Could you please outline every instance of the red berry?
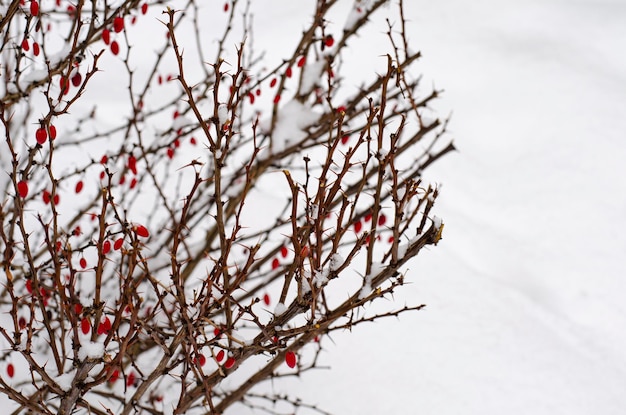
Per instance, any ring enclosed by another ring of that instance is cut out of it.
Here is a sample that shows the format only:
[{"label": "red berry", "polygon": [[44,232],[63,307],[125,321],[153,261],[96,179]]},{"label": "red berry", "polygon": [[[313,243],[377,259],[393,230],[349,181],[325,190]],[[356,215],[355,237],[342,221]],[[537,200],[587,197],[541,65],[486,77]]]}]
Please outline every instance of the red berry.
[{"label": "red berry", "polygon": [[287,365],[291,368],[294,368],[296,365],[297,360],[296,357],[295,353],[292,351],[288,351],[285,355],[285,361]]},{"label": "red berry", "polygon": [[30,4],[30,12],[32,16],[37,16],[39,13],[39,4],[36,0],[32,0]]},{"label": "red berry", "polygon": [[104,241],[102,249],[102,254],[105,255],[106,255],[109,251],[110,253],[111,245],[110,241],[106,240],[107,241]]},{"label": "red berry", "polygon": [[108,159],[107,155],[103,155],[100,161],[101,164],[106,164],[108,160]]},{"label": "red berry", "polygon": [[368,222],[372,219],[372,215],[371,213],[367,213],[364,218],[365,223],[366,222]]},{"label": "red berry", "polygon": [[306,57],[304,56],[302,56],[297,62],[297,66],[299,67],[303,67],[305,65],[306,61]]},{"label": "red berry", "polygon": [[264,293],[263,302],[266,303],[264,304],[269,306],[270,304],[270,298],[269,294],[266,293],[265,295]]},{"label": "red berry", "polygon": [[45,128],[38,128],[36,132],[36,141],[41,145],[42,145],[46,142],[47,138],[47,133]]},{"label": "red berry", "polygon": [[107,29],[103,29],[102,34],[102,39],[105,44],[108,45],[110,44],[110,31]]},{"label": "red berry", "polygon": [[30,47],[27,39],[25,39],[27,38],[23,39],[21,46],[24,51],[29,51]]},{"label": "red berry", "polygon": [[113,371],[108,381],[109,383],[113,383],[117,380],[119,379],[119,369],[118,371],[117,369]]},{"label": "red berry", "polygon": [[378,224],[379,226],[383,226],[386,222],[386,217],[383,213],[383,215],[379,216],[378,220]]},{"label": "red berry", "polygon": [[118,250],[122,247],[124,242],[124,238],[122,237],[120,238],[119,238],[115,241],[113,246],[114,250]]},{"label": "red berry", "polygon": [[250,104],[254,104],[255,100],[255,95],[251,92],[249,92],[248,95],[249,101],[250,99]]},{"label": "red berry", "polygon": [[130,185],[129,186],[130,189],[134,189],[137,184],[138,183],[136,178],[133,178],[131,181]]},{"label": "red berry", "polygon": [[332,35],[327,35],[324,41],[326,47],[332,47],[334,43],[334,39]]},{"label": "red berry", "polygon": [[197,141],[195,137],[191,137],[190,142],[191,145],[196,145]]},{"label": "red berry", "polygon": [[40,52],[40,47],[38,43],[36,42],[34,42],[33,45],[33,52],[34,56],[39,56]]},{"label": "red berry", "polygon": [[106,316],[104,320],[98,325],[98,329],[97,331],[99,335],[104,334],[108,334],[112,327],[111,322],[108,316]]},{"label": "red berry", "polygon": [[91,326],[89,319],[86,317],[81,320],[81,329],[82,333],[86,335],[87,334],[90,332]]},{"label": "red berry", "polygon": [[148,9],[148,5],[149,4],[145,3],[141,6],[141,13],[145,15],[147,13]]},{"label": "red berry", "polygon": [[42,197],[45,204],[49,204],[51,199],[51,195],[49,191],[44,189]]},{"label": "red berry", "polygon": [[56,127],[54,125],[50,125],[49,128],[49,136],[51,140],[55,140],[57,135]]},{"label": "red berry", "polygon": [[282,246],[284,247],[281,247],[281,255],[283,258],[287,257],[288,253],[288,248],[286,246]]},{"label": "red berry", "polygon": [[124,20],[123,18],[118,16],[119,17],[115,17],[113,21],[113,28],[116,33],[117,33],[121,32],[124,28]]},{"label": "red berry", "polygon": [[20,316],[18,320],[18,325],[20,330],[23,330],[26,326],[27,325],[26,320],[23,316]]},{"label": "red berry", "polygon": [[81,268],[85,269],[87,266],[87,262],[85,258],[84,257],[80,259],[79,264],[81,267]]},{"label": "red berry", "polygon": [[200,366],[204,366],[206,362],[206,359],[204,355],[203,354],[199,354],[197,357],[197,358],[198,359],[194,358],[194,363],[199,363]]},{"label": "red berry", "polygon": [[72,76],[71,81],[72,85],[75,87],[79,87],[82,82],[82,75],[79,73],[81,72],[78,72]]},{"label": "red berry", "polygon": [[59,204],[60,196],[57,194],[55,194],[53,198],[53,203],[54,205],[58,205]]},{"label": "red berry", "polygon": [[347,144],[347,141],[348,143],[350,136],[348,135],[346,135],[341,138],[341,142],[343,145]]},{"label": "red berry", "polygon": [[82,311],[83,308],[82,305],[83,304],[77,303],[74,308],[75,312],[75,314],[79,315]]},{"label": "red berry", "polygon": [[229,357],[226,361],[224,365],[225,368],[228,369],[232,368],[233,367],[235,363],[235,359],[233,357]]},{"label": "red berry", "polygon": [[274,98],[273,102],[275,103],[273,104],[277,104],[280,101],[281,97],[278,93]]},{"label": "red berry", "polygon": [[63,93],[66,94],[69,92],[69,84],[68,80],[64,77],[62,76],[59,81],[59,86]]},{"label": "red berry", "polygon": [[274,87],[277,83],[277,79],[275,78],[273,78],[270,82],[270,87]]},{"label": "red berry", "polygon": [[150,234],[146,227],[142,225],[139,225],[135,227],[135,231],[137,235],[141,237],[148,238]]},{"label": "red berry", "polygon": [[168,148],[167,151],[167,155],[169,159],[172,159],[174,156],[174,149],[172,148]]},{"label": "red berry", "polygon": [[17,188],[19,196],[23,198],[26,198],[29,190],[28,185],[26,181],[19,181],[17,184]]},{"label": "red berry", "polygon": [[292,69],[293,68],[289,67],[287,68],[285,73],[286,77],[290,78],[292,75]]},{"label": "red berry", "polygon": [[134,386],[135,380],[135,376],[134,372],[130,372],[127,378],[126,382],[127,386]]},{"label": "red berry", "polygon": [[274,258],[271,263],[272,269],[273,270],[277,269],[280,265],[278,258]]},{"label": "red berry", "polygon": [[354,223],[354,229],[356,233],[358,233],[360,232],[362,228],[362,224],[360,220]]},{"label": "red berry", "polygon": [[7,366],[7,374],[11,379],[14,376],[15,372],[14,365],[11,363],[10,362]]},{"label": "red berry", "polygon": [[226,2],[223,7],[224,12],[228,12],[229,8],[229,4],[230,3]]},{"label": "red berry", "polygon": [[118,45],[117,41],[112,41],[110,45],[111,53],[112,51],[113,55],[118,55],[119,51],[119,43]]},{"label": "red berry", "polygon": [[132,173],[136,175],[137,173],[136,163],[136,159],[135,157],[131,155],[128,160],[128,167],[132,172]]},{"label": "red berry", "polygon": [[76,184],[75,189],[75,191],[77,194],[81,192],[83,188],[84,185],[82,181],[78,181]]},{"label": "red berry", "polygon": [[221,362],[223,359],[225,354],[224,350],[220,350],[216,355],[216,358],[217,362]]}]

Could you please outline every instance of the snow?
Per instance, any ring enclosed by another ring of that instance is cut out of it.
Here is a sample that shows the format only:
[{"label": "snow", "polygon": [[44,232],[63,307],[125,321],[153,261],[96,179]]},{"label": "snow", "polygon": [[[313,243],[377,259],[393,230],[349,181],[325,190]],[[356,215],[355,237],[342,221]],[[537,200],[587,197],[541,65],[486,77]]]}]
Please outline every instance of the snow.
[{"label": "snow", "polygon": [[344,31],[349,31],[353,30],[359,19],[361,19],[369,9],[371,6],[372,0],[355,0],[352,9],[348,15],[345,22],[344,27]]},{"label": "snow", "polygon": [[326,64],[326,60],[318,60],[310,64],[305,65],[303,69],[302,79],[299,92],[301,95],[305,95],[312,91],[315,86],[319,86],[321,79],[322,74]]},{"label": "snow", "polygon": [[442,219],[435,215],[432,220],[433,224],[433,227],[439,230],[442,225]]},{"label": "snow", "polygon": [[41,81],[41,80],[46,79],[48,75],[48,71],[45,69],[34,69],[24,74],[19,78],[20,84],[20,89],[25,90],[30,84]]},{"label": "snow", "polygon": [[98,359],[104,357],[105,348],[103,343],[84,340],[81,342],[81,346],[78,352],[78,356],[79,360],[83,361],[87,359]]},{"label": "snow", "polygon": [[[315,112],[308,106],[294,99],[292,99],[279,109],[279,114],[271,136],[271,149],[273,153],[279,152],[286,148],[302,141],[306,136],[305,130],[312,125],[319,119],[320,115]],[[269,132],[271,125],[271,120],[267,119],[261,123],[261,130],[265,133]]]},{"label": "snow", "polygon": [[320,271],[315,271],[313,278],[313,284],[318,288],[322,287],[322,286],[328,282],[329,269],[324,269]]},{"label": "snow", "polygon": [[222,126],[228,121],[229,117],[229,115],[228,108],[226,104],[220,104],[218,107],[218,113],[219,125]]},{"label": "snow", "polygon": [[64,391],[67,392],[71,390],[72,388],[72,382],[74,378],[75,372],[76,371],[71,371],[73,372],[63,374],[55,378],[54,379],[55,383]]},{"label": "snow", "polygon": [[284,303],[277,303],[277,304],[274,311],[275,316],[279,316],[283,314],[283,313],[287,311],[287,308]]},{"label": "snow", "polygon": [[368,296],[372,291],[372,285],[373,274],[371,273],[364,278],[363,286],[360,291],[358,297],[359,300],[361,300]]},{"label": "snow", "polygon": [[331,256],[330,261],[330,269],[331,271],[335,271],[339,269],[343,264],[345,261],[343,257],[340,254],[336,253]]},{"label": "snow", "polygon": [[[446,2],[405,2],[410,45],[424,54],[416,69],[424,75],[423,88],[436,87],[446,90],[424,119],[453,114],[449,131],[459,151],[445,157],[426,172],[425,183],[443,183],[432,214],[445,219],[445,238],[435,247],[426,248],[408,267],[405,286],[393,292],[397,304],[427,303],[424,310],[372,325],[363,325],[323,343],[331,372],[310,372],[288,385],[290,392],[333,413],[497,414],[622,414],[626,403],[626,333],[626,307],[623,303],[626,238],[620,230],[626,228],[623,164],[626,156],[623,134],[626,129],[625,55],[621,51],[626,40],[625,2],[501,1],[466,2],[454,0]],[[267,10],[267,21],[297,21],[307,12],[285,6]],[[353,46],[383,51],[383,43],[364,38]],[[342,4],[347,28],[356,20],[349,4]],[[370,69],[345,61],[347,73],[363,73]],[[341,396],[326,388],[330,375]]]}]

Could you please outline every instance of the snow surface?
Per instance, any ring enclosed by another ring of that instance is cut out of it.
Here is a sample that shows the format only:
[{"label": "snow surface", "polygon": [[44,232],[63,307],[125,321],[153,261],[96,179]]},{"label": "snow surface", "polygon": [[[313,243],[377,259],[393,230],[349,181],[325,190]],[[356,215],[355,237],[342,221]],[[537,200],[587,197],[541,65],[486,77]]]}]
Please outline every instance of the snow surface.
[{"label": "snow surface", "polygon": [[78,352],[78,356],[79,360],[83,361],[86,359],[98,359],[104,356],[105,348],[104,344],[102,342],[82,341],[80,348]]},{"label": "snow surface", "polygon": [[[323,360],[333,371],[313,371],[287,385],[286,391],[333,413],[398,414],[624,414],[626,406],[626,305],[625,301],[626,198],[624,174],[626,115],[626,33],[624,1],[488,0],[477,2],[450,0],[444,2],[404,1],[413,49],[423,52],[418,68],[424,75],[423,87],[435,86],[445,90],[432,115],[445,116],[453,111],[450,130],[459,151],[447,156],[426,172],[426,179],[442,184],[435,212],[446,225],[441,242],[413,262],[405,278],[413,283],[393,293],[397,303],[427,303],[422,311],[338,334],[324,344]],[[287,3],[257,12],[256,23],[269,29],[276,20],[298,28],[308,9]],[[287,26],[262,34],[278,51]],[[382,42],[367,44],[371,50],[384,50]],[[334,28],[338,33],[345,24],[336,20]],[[353,71],[372,70],[356,66]]]}]

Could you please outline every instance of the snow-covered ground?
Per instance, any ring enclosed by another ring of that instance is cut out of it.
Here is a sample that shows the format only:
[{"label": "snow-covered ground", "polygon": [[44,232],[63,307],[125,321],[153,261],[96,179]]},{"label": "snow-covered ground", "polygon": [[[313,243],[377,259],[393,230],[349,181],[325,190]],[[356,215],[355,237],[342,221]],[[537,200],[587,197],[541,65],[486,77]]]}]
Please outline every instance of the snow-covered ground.
[{"label": "snow-covered ground", "polygon": [[[450,130],[459,151],[446,157],[428,172],[427,179],[443,183],[437,212],[446,222],[443,242],[418,258],[408,274],[414,283],[396,297],[399,301],[422,302],[428,306],[418,313],[362,327],[344,335],[335,335],[336,344],[327,343],[324,360],[333,370],[310,373],[290,385],[290,391],[334,413],[371,414],[623,414],[626,410],[626,235],[626,194],[623,164],[626,157],[626,5],[625,1],[489,0],[474,2],[455,0],[433,2],[405,1],[413,46],[424,53],[419,67],[427,83],[446,90],[436,109],[441,116],[453,112]],[[288,20],[304,11],[288,4],[257,16],[257,23]]]}]

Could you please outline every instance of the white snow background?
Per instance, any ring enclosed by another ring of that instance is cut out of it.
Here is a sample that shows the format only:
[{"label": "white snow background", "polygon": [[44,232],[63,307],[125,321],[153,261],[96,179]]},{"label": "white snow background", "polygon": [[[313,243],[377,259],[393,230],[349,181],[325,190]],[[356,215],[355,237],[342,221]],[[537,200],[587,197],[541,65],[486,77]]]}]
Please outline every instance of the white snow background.
[{"label": "white snow background", "polygon": [[[459,152],[445,157],[427,172],[427,179],[443,184],[436,212],[445,222],[444,238],[437,247],[421,253],[408,272],[412,284],[396,294],[397,301],[428,304],[423,311],[356,328],[352,333],[332,336],[336,343],[326,342],[324,360],[333,369],[309,373],[290,384],[285,390],[336,414],[622,414],[626,413],[626,196],[623,164],[626,156],[626,1],[503,0],[463,1],[436,1],[405,1],[411,44],[424,55],[417,67],[424,74],[425,84],[446,90],[435,106],[439,117],[453,113],[450,129]],[[299,2],[280,1],[256,12],[258,43],[270,42],[278,51],[287,40],[282,34],[294,29],[310,9]]]}]

